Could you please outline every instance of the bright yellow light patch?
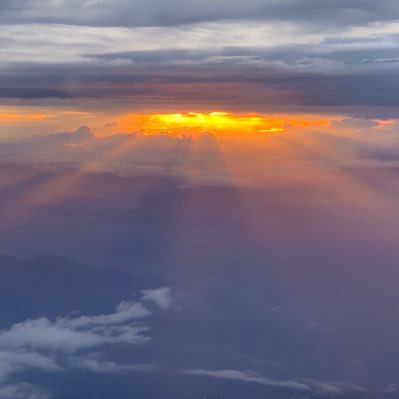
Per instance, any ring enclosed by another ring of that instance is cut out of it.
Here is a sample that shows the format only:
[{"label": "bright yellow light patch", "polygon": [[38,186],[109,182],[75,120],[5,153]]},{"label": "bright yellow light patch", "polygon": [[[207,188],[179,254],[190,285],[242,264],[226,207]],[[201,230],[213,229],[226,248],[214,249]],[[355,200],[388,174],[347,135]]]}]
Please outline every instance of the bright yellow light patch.
[{"label": "bright yellow light patch", "polygon": [[223,112],[199,113],[190,112],[185,113],[142,115],[127,115],[121,118],[119,125],[123,130],[143,130],[148,133],[154,132],[158,133],[162,131],[170,133],[185,133],[183,132],[193,133],[208,130],[226,132],[267,132],[272,133],[284,131],[284,120],[274,120],[263,117],[265,116],[251,114],[245,115],[239,115]]},{"label": "bright yellow light patch", "polygon": [[152,124],[156,127],[160,125],[165,125],[169,127],[191,127],[214,128],[218,129],[233,128],[248,128],[252,129],[254,128],[262,123],[262,118],[258,117],[242,116],[235,116],[231,114],[220,112],[213,112],[208,114],[200,113],[193,113],[192,112],[185,114],[178,114],[154,115],[150,116],[150,128]]},{"label": "bright yellow light patch", "polygon": [[159,114],[130,114],[122,116],[119,122],[119,127],[125,131],[135,131],[139,130],[149,134],[162,132],[170,134],[194,134],[203,131],[208,131],[226,133],[278,133],[290,128],[328,127],[331,122],[330,118],[307,116],[277,115],[269,116],[261,114],[236,114],[224,112],[215,112],[205,113],[189,112],[187,113]]}]

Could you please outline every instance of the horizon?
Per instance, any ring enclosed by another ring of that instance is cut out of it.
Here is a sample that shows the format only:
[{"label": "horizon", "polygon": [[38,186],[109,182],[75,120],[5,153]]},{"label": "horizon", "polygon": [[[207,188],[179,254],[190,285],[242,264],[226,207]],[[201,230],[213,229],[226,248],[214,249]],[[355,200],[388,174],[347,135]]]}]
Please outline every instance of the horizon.
[{"label": "horizon", "polygon": [[399,3],[395,0],[248,0],[242,3],[225,0],[0,0],[0,399],[334,399],[393,399],[399,397],[399,320],[397,316],[399,269],[397,236],[399,229]]}]

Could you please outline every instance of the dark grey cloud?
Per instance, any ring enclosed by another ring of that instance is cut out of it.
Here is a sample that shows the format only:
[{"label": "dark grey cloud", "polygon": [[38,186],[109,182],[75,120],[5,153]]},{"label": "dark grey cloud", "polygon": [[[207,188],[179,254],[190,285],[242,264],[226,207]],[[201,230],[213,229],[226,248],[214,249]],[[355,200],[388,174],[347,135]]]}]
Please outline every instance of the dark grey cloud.
[{"label": "dark grey cloud", "polygon": [[[175,0],[160,1],[156,0],[146,1],[142,0],[133,2],[122,0],[82,1],[18,0],[13,2],[5,1],[0,2],[0,21],[4,23],[25,23],[29,22],[50,23],[59,23],[100,26],[160,26],[219,20],[246,19],[280,20],[294,22],[303,22],[321,26],[330,25],[335,26],[356,25],[380,21],[393,21],[399,17],[399,6],[395,0],[382,0],[377,3],[371,0],[330,0],[321,2],[316,0],[285,0],[281,1],[271,0],[249,0],[245,2],[233,2],[226,0],[187,1]],[[80,12],[75,12],[78,7]]]},{"label": "dark grey cloud", "polygon": [[[329,49],[328,46],[332,46],[343,43],[340,41],[327,40],[316,46],[308,45],[288,45],[271,48],[243,47],[228,47],[216,49],[202,50],[178,49],[165,49],[150,51],[137,51],[109,53],[88,55],[88,58],[110,61],[121,60],[128,60],[136,64],[150,63],[163,62],[161,63],[197,62],[230,63],[234,63],[236,58],[249,64],[251,61],[280,62],[284,65],[293,68],[300,65],[311,65],[321,60],[332,61],[345,65],[354,65],[360,67],[365,64],[370,64],[382,62],[399,62],[399,47],[390,47],[384,48],[382,44],[378,47],[362,48],[350,47],[346,49]],[[350,44],[357,45],[356,39]]]},{"label": "dark grey cloud", "polygon": [[[313,107],[395,107],[399,105],[399,76],[396,68],[367,70],[360,72],[353,70],[348,70],[337,73],[328,73],[316,71],[306,71],[306,66],[313,62],[302,58],[302,71],[283,70],[270,66],[259,67],[247,65],[231,66],[228,61],[221,66],[210,65],[200,66],[187,64],[176,66],[165,64],[159,65],[160,60],[168,60],[172,57],[194,58],[185,51],[171,53],[162,51],[104,55],[99,58],[133,58],[143,65],[119,66],[84,65],[78,64],[66,66],[40,65],[27,65],[3,70],[0,74],[0,96],[4,103],[12,99],[26,101],[55,98],[75,101],[75,105],[81,103],[81,109],[86,100],[109,102],[113,100],[118,101],[122,108],[136,104],[149,107],[156,106],[167,107],[204,105],[210,107],[223,107],[227,109],[240,109],[244,111],[263,111],[269,106],[285,106],[285,110],[296,106]],[[330,56],[346,63],[361,63],[366,54],[362,52],[355,54],[347,52],[343,55],[336,53]],[[280,54],[262,55],[289,64],[293,56],[288,49]],[[226,50],[226,54],[253,54],[260,59],[262,52],[231,50]],[[385,50],[373,55],[374,59],[394,55],[395,51]],[[203,55],[197,54],[194,59]],[[374,110],[377,116],[380,111]]]},{"label": "dark grey cloud", "polygon": [[[80,13],[75,12],[77,1],[33,1],[1,2],[0,41],[4,47],[2,54],[4,65],[0,73],[0,95],[3,104],[14,102],[33,104],[41,100],[51,105],[53,99],[83,107],[83,102],[116,103],[121,106],[128,101],[135,107],[201,107],[233,109],[260,111],[268,107],[394,107],[398,106],[397,69],[399,59],[397,26],[388,24],[398,18],[398,4],[389,0],[376,3],[369,1],[311,1],[293,0],[261,2],[254,0],[244,3],[233,3],[220,0],[213,2],[184,2],[173,0],[162,2],[92,1],[80,2]],[[58,22],[88,26],[53,25]],[[181,26],[189,22],[198,23]]]}]

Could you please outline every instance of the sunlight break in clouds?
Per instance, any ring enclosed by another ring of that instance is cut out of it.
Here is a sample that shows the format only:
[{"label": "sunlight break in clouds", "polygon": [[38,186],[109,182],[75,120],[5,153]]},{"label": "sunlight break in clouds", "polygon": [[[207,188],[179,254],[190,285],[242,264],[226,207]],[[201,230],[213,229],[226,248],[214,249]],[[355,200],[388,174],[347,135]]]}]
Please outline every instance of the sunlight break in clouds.
[{"label": "sunlight break in clouds", "polygon": [[398,399],[399,319],[396,314],[399,301],[399,0],[0,0],[0,399],[295,399]]},{"label": "sunlight break in clouds", "polygon": [[121,117],[119,124],[120,128],[124,131],[133,131],[138,130],[147,133],[168,133],[175,134],[200,133],[201,131],[208,130],[212,132],[223,132],[227,134],[266,133],[274,133],[283,132],[285,128],[294,127],[304,128],[307,127],[328,127],[333,119],[332,118],[308,115],[286,115],[240,114],[214,111],[216,112],[204,113],[193,112],[172,114],[151,114],[147,115],[133,114],[129,114]]}]

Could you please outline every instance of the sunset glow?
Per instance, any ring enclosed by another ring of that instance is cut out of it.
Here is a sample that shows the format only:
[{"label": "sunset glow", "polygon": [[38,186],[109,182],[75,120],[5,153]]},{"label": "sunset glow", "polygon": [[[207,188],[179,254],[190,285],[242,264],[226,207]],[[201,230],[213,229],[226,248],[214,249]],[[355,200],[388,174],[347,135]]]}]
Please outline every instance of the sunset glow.
[{"label": "sunset glow", "polygon": [[1,113],[0,111],[0,124],[1,122],[20,121],[26,120],[35,121],[40,121],[48,118],[48,115],[40,113]]},{"label": "sunset glow", "polygon": [[236,133],[278,133],[293,127],[305,128],[310,127],[328,127],[332,119],[319,117],[307,116],[278,115],[248,114],[239,114],[224,112],[215,112],[205,113],[189,112],[187,113],[159,114],[131,114],[125,115],[120,119],[119,124],[120,128],[127,131],[141,130],[147,133],[163,131],[170,134],[191,133],[196,133],[206,130],[217,132]]},{"label": "sunset glow", "polygon": [[0,0],[0,399],[399,399],[399,319],[397,310],[399,303],[399,0]]}]

